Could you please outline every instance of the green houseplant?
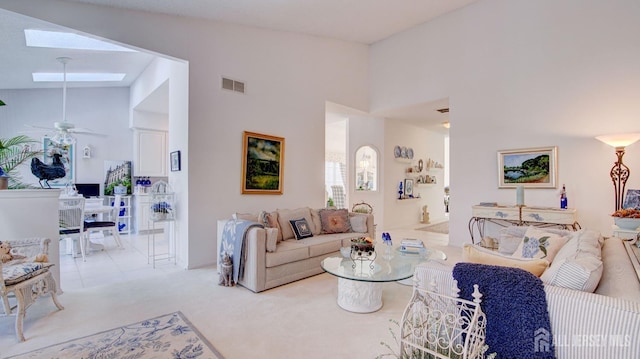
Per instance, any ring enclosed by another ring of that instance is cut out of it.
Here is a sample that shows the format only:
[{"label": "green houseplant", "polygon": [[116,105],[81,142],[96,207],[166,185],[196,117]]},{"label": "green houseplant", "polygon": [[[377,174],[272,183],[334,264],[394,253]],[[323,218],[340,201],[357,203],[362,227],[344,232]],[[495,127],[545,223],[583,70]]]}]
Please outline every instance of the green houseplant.
[{"label": "green houseplant", "polygon": [[22,182],[17,170],[20,165],[28,161],[32,158],[41,154],[41,151],[32,151],[27,149],[38,142],[25,135],[19,135],[8,139],[0,139],[0,166],[9,177],[9,189],[26,188],[31,187]]}]

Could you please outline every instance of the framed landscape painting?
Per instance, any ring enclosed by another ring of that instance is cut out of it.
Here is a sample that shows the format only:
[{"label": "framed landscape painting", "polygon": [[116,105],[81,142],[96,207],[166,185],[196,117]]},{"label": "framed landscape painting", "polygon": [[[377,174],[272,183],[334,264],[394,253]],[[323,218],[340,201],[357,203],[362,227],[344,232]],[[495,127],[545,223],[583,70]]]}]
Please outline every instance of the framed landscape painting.
[{"label": "framed landscape painting", "polygon": [[242,164],[242,194],[283,194],[284,154],[284,147],[285,143],[284,138],[244,131],[243,141]]},{"label": "framed landscape painting", "polygon": [[557,146],[551,147],[546,147],[498,151],[498,170],[499,188],[515,188],[520,185],[526,188],[557,188]]}]

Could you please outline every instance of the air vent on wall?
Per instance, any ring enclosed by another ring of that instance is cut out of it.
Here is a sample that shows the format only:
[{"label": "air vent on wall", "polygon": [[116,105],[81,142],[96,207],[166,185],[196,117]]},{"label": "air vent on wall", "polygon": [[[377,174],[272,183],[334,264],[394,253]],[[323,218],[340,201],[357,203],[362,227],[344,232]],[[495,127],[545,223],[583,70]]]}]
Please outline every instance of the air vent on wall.
[{"label": "air vent on wall", "polygon": [[444,108],[440,109],[435,110],[441,113],[447,113],[449,112],[449,108]]},{"label": "air vent on wall", "polygon": [[245,85],[243,82],[237,81],[227,78],[222,78],[222,88],[228,90],[243,93],[245,92]]}]

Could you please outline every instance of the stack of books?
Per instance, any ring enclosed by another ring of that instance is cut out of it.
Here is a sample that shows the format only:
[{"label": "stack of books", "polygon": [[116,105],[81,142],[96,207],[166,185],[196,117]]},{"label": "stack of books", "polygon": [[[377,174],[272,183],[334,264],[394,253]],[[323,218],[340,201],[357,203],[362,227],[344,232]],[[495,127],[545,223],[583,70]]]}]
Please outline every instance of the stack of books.
[{"label": "stack of books", "polygon": [[401,252],[410,253],[415,253],[417,254],[425,250],[425,249],[424,245],[422,241],[417,239],[410,239],[406,238],[401,240],[400,250]]}]

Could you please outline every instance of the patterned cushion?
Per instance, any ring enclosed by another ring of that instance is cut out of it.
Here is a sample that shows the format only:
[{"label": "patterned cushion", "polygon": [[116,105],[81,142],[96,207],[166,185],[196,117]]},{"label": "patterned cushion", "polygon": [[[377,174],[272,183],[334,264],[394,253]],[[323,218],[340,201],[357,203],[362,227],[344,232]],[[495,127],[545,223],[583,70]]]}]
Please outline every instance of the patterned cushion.
[{"label": "patterned cushion", "polygon": [[29,262],[27,263],[22,263],[10,265],[3,265],[2,270],[2,274],[6,285],[12,285],[24,281],[33,277],[48,270],[49,267],[53,266],[53,263],[39,263]]},{"label": "patterned cushion", "polygon": [[339,209],[335,210],[331,209],[323,209],[319,211],[321,222],[322,229],[322,233],[328,234],[337,233],[343,233],[351,231],[351,226],[347,209]]},{"label": "patterned cushion", "polygon": [[293,231],[296,239],[298,240],[311,237],[313,236],[311,229],[305,218],[299,218],[301,219],[290,220],[290,224]]},{"label": "patterned cushion", "polygon": [[290,220],[305,218],[309,227],[309,229],[313,232],[312,218],[310,210],[308,207],[304,207],[296,209],[278,209],[278,221],[280,225],[280,231],[281,229],[284,241],[291,238],[296,238],[291,227]]},{"label": "patterned cushion", "polygon": [[546,284],[588,292],[592,292],[597,288],[603,273],[603,264],[601,257],[600,241],[603,239],[600,233],[592,230],[582,230],[575,233],[567,244],[561,248],[552,264],[541,276],[541,280]]},{"label": "patterned cushion", "polygon": [[533,258],[534,259],[519,258],[503,255],[494,251],[470,244],[465,244],[463,248],[463,261],[465,262],[519,268],[525,270],[539,277],[543,274],[544,271],[548,268],[549,264],[548,260]]},{"label": "patterned cushion", "polygon": [[526,231],[523,241],[519,245],[512,257],[523,258],[534,258],[545,259],[551,263],[555,256],[565,243],[569,240],[570,236],[564,236],[534,227],[530,226]]},{"label": "patterned cushion", "polygon": [[282,231],[280,229],[280,225],[278,221],[278,213],[274,211],[270,213],[265,211],[261,211],[258,216],[258,222],[262,224],[266,228],[277,229],[276,235],[277,237],[276,239],[279,243],[283,239],[282,235]]}]

